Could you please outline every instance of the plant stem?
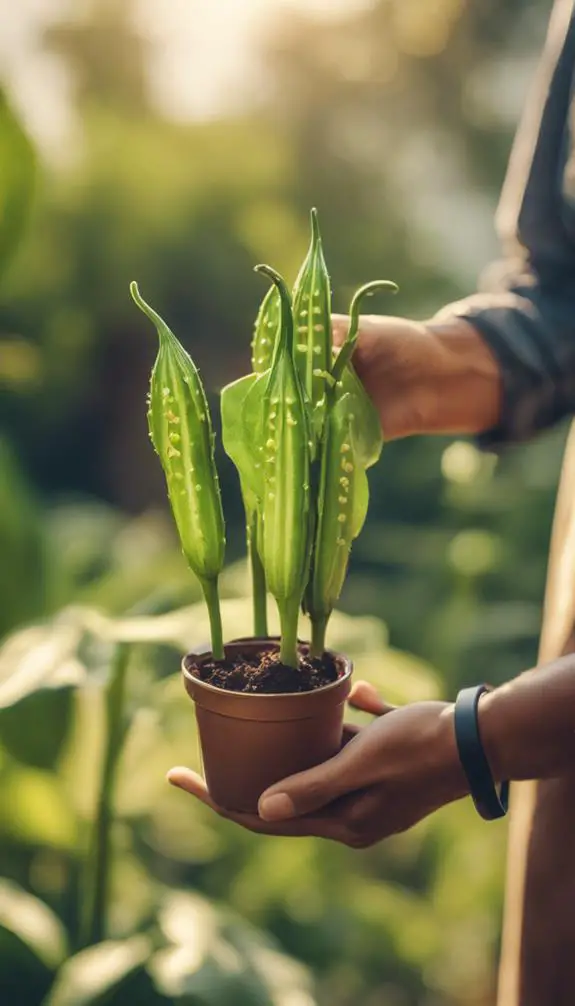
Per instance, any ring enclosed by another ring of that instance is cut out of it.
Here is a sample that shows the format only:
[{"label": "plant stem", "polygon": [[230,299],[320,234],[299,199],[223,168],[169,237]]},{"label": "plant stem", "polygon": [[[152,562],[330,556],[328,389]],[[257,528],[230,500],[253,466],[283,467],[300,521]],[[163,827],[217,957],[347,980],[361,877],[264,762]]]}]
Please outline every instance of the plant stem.
[{"label": "plant stem", "polygon": [[217,579],[210,580],[206,579],[201,582],[202,587],[208,611],[210,626],[212,653],[214,660],[223,660],[225,656],[223,641],[223,632]]},{"label": "plant stem", "polygon": [[131,648],[128,644],[118,644],[113,659],[110,678],[105,696],[106,740],[96,811],[87,863],[87,877],[81,914],[81,932],[80,947],[86,947],[100,942],[105,938],[109,907],[111,844],[111,829],[113,817],[113,801],[117,770],[127,727],[124,710],[126,677]]},{"label": "plant stem", "polygon": [[312,632],[312,636],[310,652],[310,656],[313,658],[321,659],[325,650],[325,645],[326,633],[328,621],[328,617],[321,617],[311,620]]},{"label": "plant stem", "polygon": [[265,572],[257,549],[257,513],[254,511],[249,515],[247,529],[248,550],[252,581],[253,613],[253,630],[255,638],[266,638],[268,634]]},{"label": "plant stem", "polygon": [[297,636],[299,612],[299,598],[278,602],[281,629],[280,660],[286,665],[297,669],[298,665],[297,640]]}]

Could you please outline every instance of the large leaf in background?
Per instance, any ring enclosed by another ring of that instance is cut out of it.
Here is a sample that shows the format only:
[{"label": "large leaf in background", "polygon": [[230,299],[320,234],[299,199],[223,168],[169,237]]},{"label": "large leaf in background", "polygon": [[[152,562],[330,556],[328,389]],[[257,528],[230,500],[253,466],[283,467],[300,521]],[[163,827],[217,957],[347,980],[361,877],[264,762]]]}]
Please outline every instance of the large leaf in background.
[{"label": "large leaf in background", "polygon": [[305,968],[278,951],[268,938],[242,921],[219,910],[199,895],[176,892],[167,896],[158,918],[160,929],[168,945],[156,953],[147,966],[159,991],[168,997],[170,1002],[203,1006],[287,1006],[296,1002],[301,1006],[314,1006],[309,975]]},{"label": "large leaf in background", "polygon": [[0,1002],[7,1005],[18,1002],[27,1003],[38,1003],[51,985],[55,971],[66,955],[66,938],[61,922],[44,903],[9,880],[0,879]]},{"label": "large leaf in background", "polygon": [[151,941],[145,936],[137,935],[125,941],[108,941],[98,944],[76,954],[64,964],[50,992],[44,1001],[43,1006],[124,1006],[128,1002],[143,1006],[167,1006],[167,1001],[155,992],[149,977],[143,968],[151,950]]},{"label": "large leaf in background", "polygon": [[278,951],[270,940],[241,920],[219,910],[199,895],[175,891],[166,895],[157,917],[157,932],[152,939],[144,935],[136,935],[124,941],[106,941],[78,953],[64,964],[42,1006],[124,1006],[128,1001],[143,1006],[165,1006],[179,1003],[183,1006],[293,1006],[315,1006],[309,975],[305,968]]},{"label": "large leaf in background", "polygon": [[33,193],[35,170],[35,158],[32,146],[8,104],[5,94],[0,89],[0,277],[16,247],[26,221],[27,210]]},{"label": "large leaf in background", "polygon": [[66,741],[73,717],[73,689],[89,683],[102,683],[106,681],[113,645],[112,641],[99,639],[90,631],[80,611],[71,608],[45,625],[27,628],[9,637],[0,649],[0,741],[20,762],[42,768],[48,768],[54,765]]}]

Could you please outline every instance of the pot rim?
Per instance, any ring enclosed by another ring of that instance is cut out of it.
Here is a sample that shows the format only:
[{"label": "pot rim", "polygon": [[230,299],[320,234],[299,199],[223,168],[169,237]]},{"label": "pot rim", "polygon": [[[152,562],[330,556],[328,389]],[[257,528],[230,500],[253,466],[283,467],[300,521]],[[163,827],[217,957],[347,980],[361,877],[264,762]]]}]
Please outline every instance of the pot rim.
[{"label": "pot rim", "polygon": [[[211,650],[190,651],[182,658],[181,667],[182,673],[185,678],[199,688],[215,695],[226,695],[239,700],[279,700],[289,698],[298,698],[305,701],[304,696],[323,694],[341,687],[343,683],[349,680],[353,671],[352,660],[345,654],[327,648],[324,652],[333,657],[339,667],[343,668],[335,680],[327,684],[306,692],[258,693],[228,691],[203,681],[191,672],[185,664],[193,658],[196,664],[201,657],[208,658],[211,654]],[[245,637],[232,640],[224,645],[224,650],[229,646],[247,643],[277,644],[279,637]],[[304,640],[298,640],[298,644],[309,645]]]}]

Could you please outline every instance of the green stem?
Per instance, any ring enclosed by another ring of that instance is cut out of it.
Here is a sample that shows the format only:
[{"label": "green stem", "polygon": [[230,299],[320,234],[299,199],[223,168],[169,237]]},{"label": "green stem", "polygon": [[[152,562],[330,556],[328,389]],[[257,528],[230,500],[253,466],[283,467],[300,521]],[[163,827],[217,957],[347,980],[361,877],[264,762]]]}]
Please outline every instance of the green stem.
[{"label": "green stem", "polygon": [[131,647],[127,644],[119,644],[116,649],[111,670],[111,677],[105,694],[106,742],[96,812],[87,864],[87,875],[82,908],[80,946],[85,947],[101,942],[105,938],[109,909],[110,887],[111,831],[113,816],[113,802],[118,765],[126,733],[125,704],[125,686]]},{"label": "green stem", "polygon": [[223,632],[217,579],[211,580],[203,580],[201,584],[208,611],[210,626],[212,653],[214,660],[223,660],[225,656],[223,641]]},{"label": "green stem", "polygon": [[283,664],[297,669],[298,665],[297,641],[299,612],[299,599],[295,599],[285,600],[278,603],[281,631],[280,654],[280,659]]},{"label": "green stem", "polygon": [[325,644],[328,621],[328,617],[323,616],[311,620],[312,632],[312,636],[310,652],[310,656],[313,658],[321,659],[325,650]]},{"label": "green stem", "polygon": [[265,572],[259,554],[257,546],[257,515],[255,511],[248,518],[247,536],[248,542],[248,550],[252,581],[253,613],[253,629],[255,638],[266,638],[268,634],[266,585]]}]

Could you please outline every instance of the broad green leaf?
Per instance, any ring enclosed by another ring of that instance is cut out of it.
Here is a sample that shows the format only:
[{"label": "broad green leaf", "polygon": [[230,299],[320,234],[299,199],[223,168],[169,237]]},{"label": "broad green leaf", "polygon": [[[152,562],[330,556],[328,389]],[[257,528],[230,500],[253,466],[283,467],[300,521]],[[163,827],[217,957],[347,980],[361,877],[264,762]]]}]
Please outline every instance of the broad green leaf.
[{"label": "broad green leaf", "polygon": [[254,451],[244,429],[244,408],[246,400],[257,379],[256,374],[250,374],[226,386],[221,392],[222,439],[224,449],[238,470],[244,502],[248,511],[255,508],[257,498],[253,487],[259,484],[258,477],[254,470]]},{"label": "broad green leaf", "polygon": [[342,394],[349,395],[349,410],[353,417],[354,440],[358,458],[365,469],[372,467],[380,458],[383,445],[383,437],[379,415],[372,401],[351,365],[347,365],[342,378]]}]

